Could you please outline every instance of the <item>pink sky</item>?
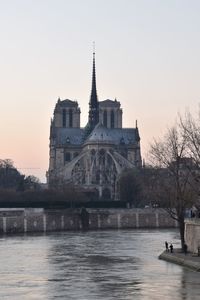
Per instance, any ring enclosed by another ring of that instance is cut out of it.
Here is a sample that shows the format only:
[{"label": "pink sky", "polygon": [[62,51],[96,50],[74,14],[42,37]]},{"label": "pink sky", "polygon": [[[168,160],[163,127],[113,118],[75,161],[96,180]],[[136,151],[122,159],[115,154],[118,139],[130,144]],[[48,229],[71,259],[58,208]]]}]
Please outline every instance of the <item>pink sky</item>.
[{"label": "pink sky", "polygon": [[45,173],[48,168],[48,144],[50,120],[58,97],[65,99],[77,100],[81,108],[81,126],[87,123],[88,103],[90,94],[92,65],[92,40],[96,42],[97,87],[99,100],[112,99],[117,98],[121,103],[123,110],[123,126],[128,127],[133,127],[137,118],[141,137],[142,153],[145,157],[149,142],[155,137],[162,136],[167,126],[171,125],[179,112],[183,113],[188,107],[193,113],[198,109],[200,93],[200,63],[199,59],[200,47],[199,33],[200,29],[200,21],[199,17],[200,1],[164,1],[100,0],[94,1],[34,0],[13,0],[1,2],[0,19],[1,48],[0,52],[1,78],[0,99],[1,108],[0,113],[0,158],[11,158],[22,173],[35,175],[45,182]]}]

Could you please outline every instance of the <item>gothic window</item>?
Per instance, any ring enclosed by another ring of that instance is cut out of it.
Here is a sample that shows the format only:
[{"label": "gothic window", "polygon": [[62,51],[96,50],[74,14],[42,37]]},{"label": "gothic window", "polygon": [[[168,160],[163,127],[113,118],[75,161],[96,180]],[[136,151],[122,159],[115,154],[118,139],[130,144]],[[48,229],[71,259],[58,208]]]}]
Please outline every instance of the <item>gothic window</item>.
[{"label": "gothic window", "polygon": [[110,155],[107,156],[107,161],[108,165],[111,165],[112,163],[112,157],[111,159]]},{"label": "gothic window", "polygon": [[62,123],[63,127],[66,127],[66,111],[67,110],[63,109],[62,114]]},{"label": "gothic window", "polygon": [[108,177],[108,173],[104,172],[103,175],[103,183],[104,183],[108,184],[109,182]]},{"label": "gothic window", "polygon": [[101,165],[105,165],[105,150],[104,149],[100,149],[99,154],[99,162]]},{"label": "gothic window", "polygon": [[66,152],[65,155],[65,162],[66,162],[70,161],[71,157],[70,152]]},{"label": "gothic window", "polygon": [[102,193],[102,196],[103,200],[110,200],[111,198],[111,193],[109,189],[107,188],[105,188]]},{"label": "gothic window", "polygon": [[105,110],[103,114],[103,124],[106,128],[107,126],[107,111]]},{"label": "gothic window", "polygon": [[85,179],[85,173],[82,173],[82,184],[85,184],[86,180]]},{"label": "gothic window", "polygon": [[123,145],[125,144],[125,141],[123,137],[120,139],[120,144]]},{"label": "gothic window", "polygon": [[111,111],[111,128],[114,128],[114,111]]},{"label": "gothic window", "polygon": [[127,150],[124,150],[119,153],[123,156],[123,157],[127,159]]},{"label": "gothic window", "polygon": [[78,152],[75,152],[74,154],[74,158],[78,156],[79,155]]},{"label": "gothic window", "polygon": [[71,108],[69,111],[69,126],[70,128],[73,127],[73,113]]},{"label": "gothic window", "polygon": [[95,149],[92,149],[91,151],[91,155],[95,155],[96,152]]},{"label": "gothic window", "polygon": [[99,183],[100,179],[100,172],[98,170],[96,173],[96,183]]},{"label": "gothic window", "polygon": [[105,150],[102,148],[101,150],[100,148],[99,154],[102,156],[106,155],[105,154]]}]

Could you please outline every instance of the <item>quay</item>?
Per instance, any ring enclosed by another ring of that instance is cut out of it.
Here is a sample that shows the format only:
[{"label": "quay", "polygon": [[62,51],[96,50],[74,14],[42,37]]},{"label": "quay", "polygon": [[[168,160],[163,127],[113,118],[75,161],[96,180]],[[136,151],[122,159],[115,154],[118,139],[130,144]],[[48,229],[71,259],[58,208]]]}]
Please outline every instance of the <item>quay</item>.
[{"label": "quay", "polygon": [[10,209],[0,208],[0,234],[38,232],[45,232],[75,230],[94,230],[115,229],[158,228],[177,228],[177,222],[170,218],[166,211],[162,209],[106,209],[60,209],[26,208],[16,209],[14,208]]},{"label": "quay", "polygon": [[165,251],[163,252],[159,255],[159,259],[165,260],[165,261],[177,264],[190,269],[200,272],[200,256],[197,255],[190,252],[189,252],[186,254],[183,253],[181,249],[175,249],[174,248],[173,253]]}]

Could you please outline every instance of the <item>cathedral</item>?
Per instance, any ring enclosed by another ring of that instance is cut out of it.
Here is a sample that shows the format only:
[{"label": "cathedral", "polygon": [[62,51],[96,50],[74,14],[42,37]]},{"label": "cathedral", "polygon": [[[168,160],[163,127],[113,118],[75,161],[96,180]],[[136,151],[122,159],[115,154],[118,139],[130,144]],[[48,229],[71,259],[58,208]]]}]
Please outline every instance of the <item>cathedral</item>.
[{"label": "cathedral", "polygon": [[119,178],[123,170],[132,168],[141,167],[142,163],[141,161],[140,138],[137,123],[135,128],[122,128],[122,109],[119,101],[110,99],[99,101],[97,95],[96,82],[95,53],[93,53],[92,84],[91,94],[89,104],[88,122],[84,128],[80,128],[80,109],[77,101],[73,101],[68,99],[64,100],[58,99],[54,109],[54,113],[50,128],[49,163],[49,169],[47,173],[47,182],[50,187],[55,184],[67,184],[71,183],[75,186],[83,188],[87,192],[96,192],[99,199],[108,200],[119,200]]}]

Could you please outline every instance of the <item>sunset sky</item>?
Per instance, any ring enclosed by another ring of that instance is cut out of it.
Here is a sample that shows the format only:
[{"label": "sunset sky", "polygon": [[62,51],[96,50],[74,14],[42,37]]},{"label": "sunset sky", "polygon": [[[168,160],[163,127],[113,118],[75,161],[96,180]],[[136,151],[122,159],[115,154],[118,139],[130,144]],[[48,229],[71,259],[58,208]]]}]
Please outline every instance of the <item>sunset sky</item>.
[{"label": "sunset sky", "polygon": [[142,155],[146,155],[149,143],[155,137],[161,137],[167,127],[173,124],[178,112],[184,113],[187,108],[194,114],[198,109],[200,97],[200,1],[170,0],[32,0],[0,0],[0,35],[1,39],[0,56],[0,159],[10,158],[23,174],[32,174],[39,177],[42,182],[46,180],[45,173],[48,168],[50,118],[52,117],[55,104],[58,98],[65,99],[78,100],[81,110],[81,126],[86,126],[91,85],[92,61],[92,42],[96,42],[96,56],[97,88],[99,100],[118,98],[123,109],[123,127],[134,127],[137,118],[141,137]]}]

